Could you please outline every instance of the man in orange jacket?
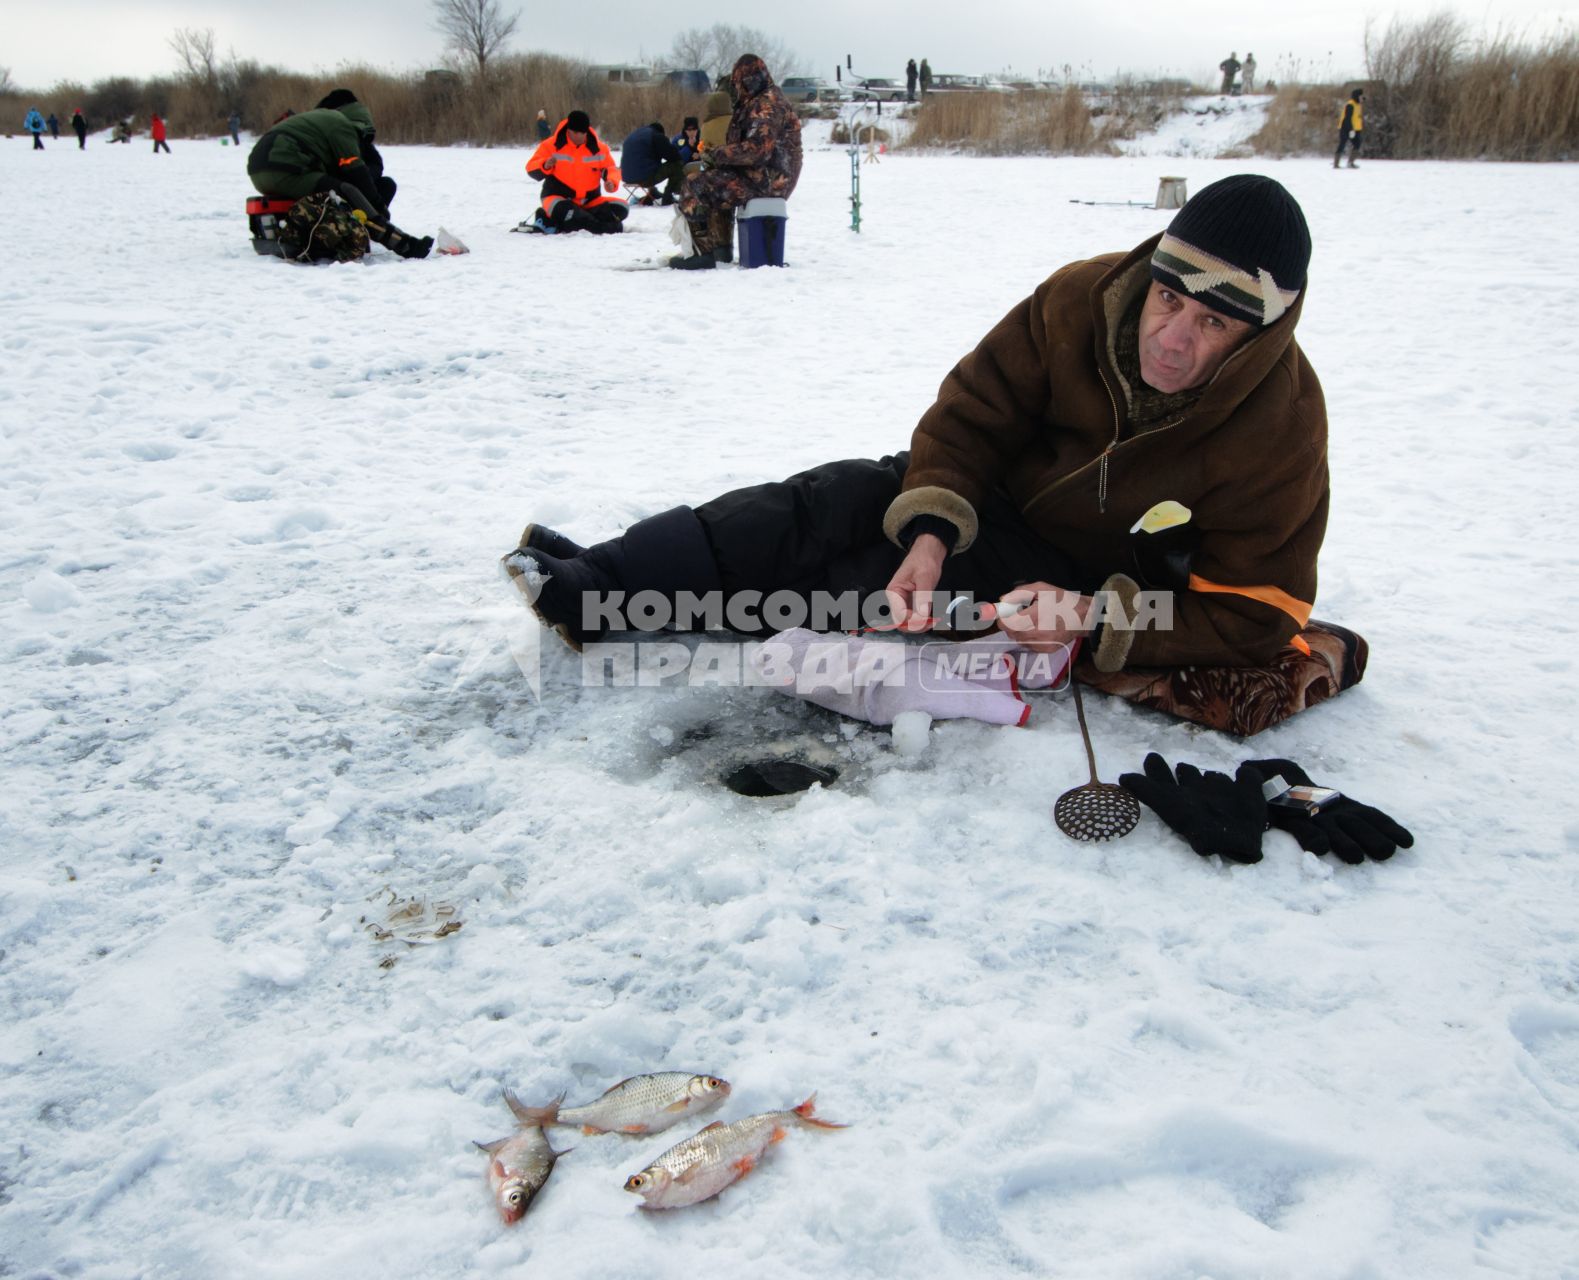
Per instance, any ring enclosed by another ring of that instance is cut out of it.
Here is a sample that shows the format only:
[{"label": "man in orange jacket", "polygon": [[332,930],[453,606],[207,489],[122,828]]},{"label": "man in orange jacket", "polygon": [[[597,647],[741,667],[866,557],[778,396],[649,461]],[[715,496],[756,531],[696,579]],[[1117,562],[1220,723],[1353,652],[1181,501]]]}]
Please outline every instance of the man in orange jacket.
[{"label": "man in orange jacket", "polygon": [[621,174],[606,144],[596,135],[585,112],[574,109],[536,149],[526,167],[529,177],[542,181],[540,223],[557,232],[584,230],[597,234],[620,233],[629,208],[617,194],[621,184]]}]

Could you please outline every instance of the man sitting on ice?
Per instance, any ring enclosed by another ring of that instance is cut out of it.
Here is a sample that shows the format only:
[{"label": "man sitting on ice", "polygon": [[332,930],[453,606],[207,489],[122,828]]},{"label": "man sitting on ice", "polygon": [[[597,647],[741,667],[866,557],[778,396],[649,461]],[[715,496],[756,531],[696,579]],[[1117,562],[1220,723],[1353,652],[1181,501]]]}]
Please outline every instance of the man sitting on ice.
[{"label": "man sitting on ice", "polygon": [[374,130],[371,114],[348,89],[334,90],[315,110],[285,114],[258,139],[248,158],[248,176],[263,196],[300,201],[310,196],[331,195],[362,215],[370,237],[403,258],[425,259],[433,247],[432,236],[414,237],[390,223],[388,201],[395,189],[392,181],[381,187],[382,162],[379,158],[377,173],[368,164],[367,153],[378,156],[372,145]]},{"label": "man sitting on ice", "polygon": [[[1324,399],[1314,372],[1295,339],[1312,242],[1294,197],[1271,178],[1239,174],[1208,186],[1187,203],[1164,232],[1130,251],[1070,263],[1047,279],[950,372],[904,453],[879,460],[848,460],[655,515],[589,550],[535,525],[505,562],[540,618],[576,644],[601,638],[610,593],[787,593],[811,603],[815,593],[884,592],[896,625],[919,631],[940,623],[936,601],[967,593],[982,602],[976,623],[1010,629],[1022,648],[1047,651],[1084,639],[1099,687],[1106,678],[1125,696],[1240,733],[1254,731],[1354,682],[1363,666],[1364,642],[1339,628],[1308,627],[1329,500]],[[1181,668],[1195,669],[1188,691],[1153,686]],[[1146,533],[1148,512],[1173,511],[1160,534]],[[1134,609],[1143,591],[1162,596],[1167,608]],[[1028,604],[1011,619],[997,616],[1004,599]],[[1321,661],[1321,679],[1301,665]]]},{"label": "man sitting on ice", "polygon": [[629,210],[626,202],[617,195],[622,177],[610,151],[593,130],[586,112],[573,109],[550,136],[541,142],[526,165],[529,176],[542,182],[539,228],[559,232],[586,230],[596,234],[619,233]]}]

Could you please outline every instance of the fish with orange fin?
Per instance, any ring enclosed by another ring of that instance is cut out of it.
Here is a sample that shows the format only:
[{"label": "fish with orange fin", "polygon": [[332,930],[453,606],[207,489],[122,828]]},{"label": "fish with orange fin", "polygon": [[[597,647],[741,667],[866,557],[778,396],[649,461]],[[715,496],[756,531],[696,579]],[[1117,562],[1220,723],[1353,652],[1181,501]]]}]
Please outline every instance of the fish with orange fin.
[{"label": "fish with orange fin", "polygon": [[660,1155],[649,1167],[627,1179],[623,1189],[643,1196],[642,1208],[650,1210],[677,1208],[707,1200],[752,1171],[770,1147],[783,1140],[791,1126],[826,1130],[848,1127],[815,1117],[815,1094],[791,1110],[759,1114],[728,1124],[716,1122]]},{"label": "fish with orange fin", "polygon": [[730,1095],[730,1083],[715,1076],[678,1072],[661,1072],[631,1077],[613,1086],[593,1102],[564,1109],[563,1094],[545,1107],[526,1107],[520,1112],[525,1122],[542,1126],[557,1125],[580,1126],[585,1134],[620,1133],[640,1136],[659,1132],[687,1118],[699,1115],[721,1104]]},{"label": "fish with orange fin", "polygon": [[506,1088],[504,1098],[521,1125],[515,1133],[490,1143],[473,1144],[490,1156],[487,1177],[497,1208],[506,1226],[521,1219],[546,1183],[558,1158],[568,1151],[555,1151],[550,1145],[542,1128],[513,1094]]}]

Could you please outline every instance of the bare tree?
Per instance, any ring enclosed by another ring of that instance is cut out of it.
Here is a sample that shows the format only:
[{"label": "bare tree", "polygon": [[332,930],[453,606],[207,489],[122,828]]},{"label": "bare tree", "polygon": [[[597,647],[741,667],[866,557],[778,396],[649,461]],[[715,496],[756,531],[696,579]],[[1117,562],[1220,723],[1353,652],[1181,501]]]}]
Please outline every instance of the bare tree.
[{"label": "bare tree", "polygon": [[704,69],[715,82],[719,77],[727,74],[741,55],[752,52],[762,58],[776,79],[799,73],[801,69],[800,59],[784,42],[758,29],[721,23],[708,28],[691,28],[677,35],[665,60],[674,69]]},{"label": "bare tree", "polygon": [[12,79],[10,67],[0,66],[0,94],[8,94],[16,92],[17,87]]},{"label": "bare tree", "polygon": [[184,75],[191,82],[210,90],[217,86],[220,60],[213,28],[177,28],[168,41],[182,65]]},{"label": "bare tree", "polygon": [[519,10],[506,18],[497,0],[432,0],[435,27],[446,36],[448,46],[476,63],[479,79],[486,75],[489,60],[501,49],[514,33],[520,15]]}]

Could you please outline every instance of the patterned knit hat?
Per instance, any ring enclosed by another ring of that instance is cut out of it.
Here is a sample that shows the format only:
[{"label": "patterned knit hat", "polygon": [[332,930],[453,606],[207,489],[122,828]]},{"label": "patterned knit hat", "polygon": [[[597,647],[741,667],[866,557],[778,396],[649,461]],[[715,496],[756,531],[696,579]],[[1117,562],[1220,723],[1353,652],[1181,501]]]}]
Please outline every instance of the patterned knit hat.
[{"label": "patterned knit hat", "polygon": [[1285,188],[1272,179],[1254,175],[1236,175],[1208,185],[1187,202],[1168,227],[1151,259],[1152,278],[1220,313],[1260,326],[1271,325],[1295,302],[1306,283],[1311,244],[1309,230],[1299,205]]}]

